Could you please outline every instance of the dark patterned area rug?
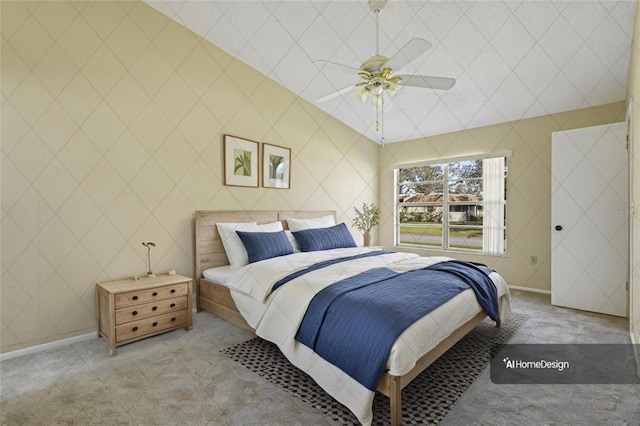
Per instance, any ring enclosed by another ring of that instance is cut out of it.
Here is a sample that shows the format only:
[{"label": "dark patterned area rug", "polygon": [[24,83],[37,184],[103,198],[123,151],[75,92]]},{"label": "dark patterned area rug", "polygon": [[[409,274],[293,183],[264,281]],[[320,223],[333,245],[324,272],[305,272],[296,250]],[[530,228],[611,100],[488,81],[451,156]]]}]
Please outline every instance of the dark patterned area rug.
[{"label": "dark patterned area rug", "polygon": [[[459,398],[489,364],[490,347],[494,344],[505,344],[527,319],[527,315],[513,314],[503,324],[501,328],[497,328],[494,322],[486,319],[403,389],[402,403],[403,425],[415,425],[436,424],[444,418]],[[358,424],[357,418],[345,407],[334,400],[306,374],[289,363],[274,344],[257,337],[247,341],[222,350],[226,356],[293,394],[324,413],[338,423],[347,425]],[[376,393],[373,406],[373,425],[389,425],[389,399],[380,393]]]}]

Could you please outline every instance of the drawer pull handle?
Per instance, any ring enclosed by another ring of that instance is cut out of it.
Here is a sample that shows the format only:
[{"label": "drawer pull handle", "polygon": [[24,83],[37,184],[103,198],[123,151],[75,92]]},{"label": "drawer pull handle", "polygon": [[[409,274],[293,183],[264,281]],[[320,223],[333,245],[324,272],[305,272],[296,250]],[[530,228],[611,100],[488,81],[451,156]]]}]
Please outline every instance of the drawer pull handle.
[{"label": "drawer pull handle", "polygon": [[132,314],[134,316],[138,314],[138,312],[137,311],[133,311]]},{"label": "drawer pull handle", "polygon": [[138,300],[138,296],[136,295],[135,294],[132,298],[132,300]]},{"label": "drawer pull handle", "polygon": [[175,289],[171,289],[170,293],[172,293],[172,294],[176,292],[176,290]]},{"label": "drawer pull handle", "polygon": [[153,306],[152,309],[153,311],[157,310],[157,306]]},{"label": "drawer pull handle", "polygon": [[174,317],[172,319],[171,317],[171,322],[173,322],[177,319]]},{"label": "drawer pull handle", "polygon": [[155,322],[151,325],[154,327],[158,325],[158,324],[159,323]]},{"label": "drawer pull handle", "polygon": [[153,296],[157,296],[158,294],[159,293],[155,292],[151,295]]},{"label": "drawer pull handle", "polygon": [[170,306],[172,308],[176,306],[175,303],[171,303]]},{"label": "drawer pull handle", "polygon": [[138,327],[136,326],[132,328],[132,332],[133,330],[134,332],[138,330]]}]

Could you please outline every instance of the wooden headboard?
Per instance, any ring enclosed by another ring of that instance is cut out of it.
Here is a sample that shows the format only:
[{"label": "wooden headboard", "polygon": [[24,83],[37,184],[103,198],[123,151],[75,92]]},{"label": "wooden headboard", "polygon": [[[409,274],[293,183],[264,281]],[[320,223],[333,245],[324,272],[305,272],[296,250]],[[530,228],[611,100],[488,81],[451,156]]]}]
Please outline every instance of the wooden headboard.
[{"label": "wooden headboard", "polygon": [[222,242],[215,224],[229,222],[234,223],[247,222],[268,223],[282,220],[284,229],[287,229],[286,218],[295,218],[306,219],[331,215],[335,216],[336,212],[332,210],[305,210],[295,211],[291,210],[273,211],[241,211],[237,210],[227,211],[207,210],[203,211],[196,211],[194,215],[195,221],[195,265],[196,279],[201,278],[204,270],[229,264]]}]

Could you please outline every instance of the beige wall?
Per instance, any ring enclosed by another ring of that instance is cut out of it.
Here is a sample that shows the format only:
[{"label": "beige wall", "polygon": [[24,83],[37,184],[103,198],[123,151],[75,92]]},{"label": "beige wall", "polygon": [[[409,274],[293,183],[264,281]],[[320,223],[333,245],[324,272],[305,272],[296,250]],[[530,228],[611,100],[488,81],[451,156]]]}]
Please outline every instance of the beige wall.
[{"label": "beige wall", "polygon": [[[479,153],[512,150],[512,156],[508,159],[507,196],[507,252],[505,257],[453,254],[454,257],[486,263],[502,274],[510,285],[550,291],[551,211],[551,132],[623,121],[625,117],[625,101],[598,107],[516,121],[394,144],[387,144],[380,154],[380,202],[383,212],[381,219],[384,224],[381,228],[380,242],[388,247],[393,244],[394,183],[392,167],[397,164],[427,159],[446,158]],[[444,255],[443,251],[413,250],[424,255]],[[537,257],[538,263],[534,266],[529,260],[532,255]]]},{"label": "beige wall", "polygon": [[[146,272],[144,240],[158,243],[151,253],[154,271],[173,269],[189,277],[193,272],[193,211],[203,209],[336,209],[339,219],[350,224],[354,205],[378,201],[378,146],[249,67],[140,2],[31,2],[1,1],[2,80],[1,143],[2,162],[1,223],[2,252],[0,326],[2,352],[94,331],[94,282]],[[236,188],[222,185],[222,133],[228,133],[293,149],[291,190]]]},{"label": "beige wall", "polygon": [[628,86],[628,97],[633,100],[632,115],[633,136],[632,145],[633,149],[632,156],[632,167],[633,173],[631,177],[633,189],[632,197],[635,208],[635,214],[630,218],[633,224],[632,245],[632,256],[631,263],[633,267],[632,286],[631,293],[632,297],[631,308],[631,329],[636,339],[635,343],[640,344],[640,0],[636,4],[636,13],[632,47]]}]

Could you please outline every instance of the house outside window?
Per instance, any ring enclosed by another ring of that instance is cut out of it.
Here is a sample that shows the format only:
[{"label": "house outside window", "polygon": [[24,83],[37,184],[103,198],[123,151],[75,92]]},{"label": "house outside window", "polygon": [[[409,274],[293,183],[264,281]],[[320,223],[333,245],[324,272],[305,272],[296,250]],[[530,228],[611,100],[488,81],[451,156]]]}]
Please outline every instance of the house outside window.
[{"label": "house outside window", "polygon": [[396,245],[405,247],[465,251],[497,255],[504,255],[506,248],[506,178],[507,174],[506,159],[511,153],[497,153],[490,156],[479,156],[409,164],[397,166],[395,171],[396,191]]}]

